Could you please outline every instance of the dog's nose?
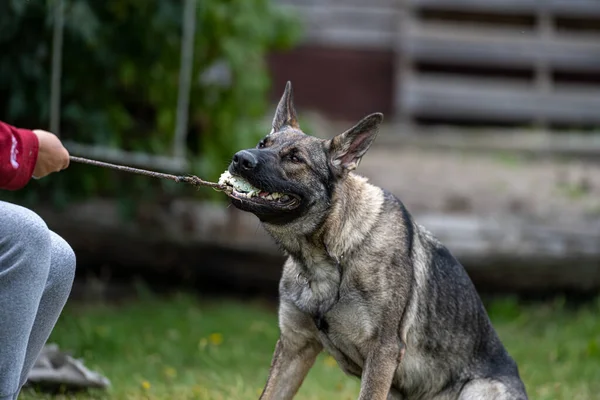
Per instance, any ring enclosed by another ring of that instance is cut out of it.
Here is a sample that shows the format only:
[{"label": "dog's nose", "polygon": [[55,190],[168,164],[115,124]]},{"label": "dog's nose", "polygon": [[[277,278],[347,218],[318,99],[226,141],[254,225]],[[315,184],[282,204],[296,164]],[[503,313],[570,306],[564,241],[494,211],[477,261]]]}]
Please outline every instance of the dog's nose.
[{"label": "dog's nose", "polygon": [[254,169],[257,165],[257,160],[255,156],[251,153],[246,150],[242,150],[237,153],[233,156],[233,163],[235,167],[241,168],[247,170]]}]

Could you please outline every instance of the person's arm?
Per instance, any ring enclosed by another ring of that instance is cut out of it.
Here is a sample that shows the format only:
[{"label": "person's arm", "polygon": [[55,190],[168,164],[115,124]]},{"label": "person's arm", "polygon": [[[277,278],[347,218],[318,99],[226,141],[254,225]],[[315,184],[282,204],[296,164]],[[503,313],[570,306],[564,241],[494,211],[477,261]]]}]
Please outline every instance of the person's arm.
[{"label": "person's arm", "polygon": [[0,121],[0,189],[15,190],[23,188],[32,177],[41,178],[64,169],[69,166],[69,154],[60,141],[54,134],[43,130],[28,130],[15,127]]},{"label": "person's arm", "polygon": [[25,129],[20,129],[0,121],[0,189],[15,190],[21,189],[28,183],[32,176],[36,165],[39,149],[39,141],[37,136],[33,131]]}]

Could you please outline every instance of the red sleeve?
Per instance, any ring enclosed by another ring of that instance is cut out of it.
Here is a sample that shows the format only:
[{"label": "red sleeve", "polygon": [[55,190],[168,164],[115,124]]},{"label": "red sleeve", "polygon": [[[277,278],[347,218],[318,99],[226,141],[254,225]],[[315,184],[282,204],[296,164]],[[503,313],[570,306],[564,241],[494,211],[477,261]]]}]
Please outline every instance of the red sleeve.
[{"label": "red sleeve", "polygon": [[0,121],[0,189],[15,190],[23,188],[29,181],[33,174],[38,155],[39,143],[36,135],[30,130],[17,128]]}]

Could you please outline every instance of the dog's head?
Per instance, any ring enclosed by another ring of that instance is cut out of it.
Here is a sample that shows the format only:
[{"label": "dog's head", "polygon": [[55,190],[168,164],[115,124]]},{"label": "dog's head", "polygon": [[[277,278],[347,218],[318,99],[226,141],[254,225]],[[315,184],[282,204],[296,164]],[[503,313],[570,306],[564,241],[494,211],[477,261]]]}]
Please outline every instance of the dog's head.
[{"label": "dog's head", "polygon": [[291,223],[302,217],[306,223],[315,222],[325,213],[329,206],[336,186],[352,171],[356,168],[376,137],[383,115],[379,113],[372,114],[364,118],[353,127],[329,140],[325,140],[305,134],[300,128],[293,102],[292,85],[288,82],[277,108],[270,133],[260,140],[256,147],[239,151],[233,157],[228,169],[221,177],[220,182],[230,186],[228,194],[237,208],[253,213],[264,223],[282,225]]}]

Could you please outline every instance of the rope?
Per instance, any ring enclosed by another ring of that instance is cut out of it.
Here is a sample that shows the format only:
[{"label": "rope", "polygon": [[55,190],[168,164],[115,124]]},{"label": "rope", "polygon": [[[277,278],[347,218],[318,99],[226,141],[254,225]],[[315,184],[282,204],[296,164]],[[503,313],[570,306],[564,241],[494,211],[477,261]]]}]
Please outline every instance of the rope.
[{"label": "rope", "polygon": [[222,191],[226,191],[226,186],[217,183],[205,181],[193,175],[187,176],[181,176],[157,172],[120,165],[103,162],[75,156],[70,156],[70,161],[85,164],[126,172],[142,175],[155,178],[172,180],[178,183],[184,183],[196,186],[204,186],[211,187],[216,190]]}]

